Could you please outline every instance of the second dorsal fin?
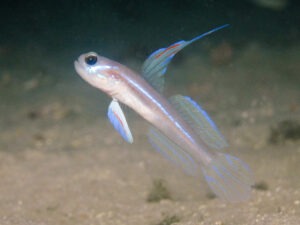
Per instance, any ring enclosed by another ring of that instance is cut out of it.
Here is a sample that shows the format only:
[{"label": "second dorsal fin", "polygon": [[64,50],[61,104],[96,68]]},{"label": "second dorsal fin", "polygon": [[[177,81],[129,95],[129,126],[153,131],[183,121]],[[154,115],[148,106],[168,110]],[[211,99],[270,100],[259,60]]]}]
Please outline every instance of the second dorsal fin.
[{"label": "second dorsal fin", "polygon": [[177,110],[181,115],[185,121],[189,124],[198,135],[203,142],[211,148],[218,150],[224,149],[228,146],[227,142],[222,135],[215,124],[206,112],[194,101],[190,97],[179,95],[175,95],[170,98],[171,103]]}]

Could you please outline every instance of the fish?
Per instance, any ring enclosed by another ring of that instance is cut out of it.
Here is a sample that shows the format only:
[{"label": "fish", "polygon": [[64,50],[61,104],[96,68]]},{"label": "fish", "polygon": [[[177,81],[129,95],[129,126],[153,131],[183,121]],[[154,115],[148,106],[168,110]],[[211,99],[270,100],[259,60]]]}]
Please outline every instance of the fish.
[{"label": "fish", "polygon": [[202,34],[188,41],[182,40],[167,47],[156,50],[145,60],[140,73],[134,71],[126,66],[105,57],[99,55],[95,52],[89,52],[81,55],[74,62],[76,72],[89,84],[107,94],[112,100],[108,107],[107,117],[115,129],[127,143],[133,143],[133,137],[121,105],[128,106],[148,122],[150,127],[147,134],[150,144],[161,154],[180,168],[189,175],[197,177],[203,175],[209,186],[216,196],[229,202],[240,202],[248,200],[251,195],[251,187],[253,183],[253,175],[249,166],[240,159],[227,153],[228,143],[206,111],[189,96],[175,95],[168,98],[163,95],[164,89],[164,75],[171,60],[179,51],[194,42],[219,30],[229,26],[229,24],[225,24]]}]

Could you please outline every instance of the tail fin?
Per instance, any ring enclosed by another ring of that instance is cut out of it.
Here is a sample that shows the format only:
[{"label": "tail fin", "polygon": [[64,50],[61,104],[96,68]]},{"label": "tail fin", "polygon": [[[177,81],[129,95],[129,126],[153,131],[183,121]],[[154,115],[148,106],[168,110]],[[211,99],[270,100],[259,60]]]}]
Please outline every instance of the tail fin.
[{"label": "tail fin", "polygon": [[202,168],[205,178],[211,188],[217,196],[228,201],[233,202],[239,202],[247,200],[250,196],[251,192],[251,186],[253,182],[252,174],[247,164],[235,157],[227,154],[217,153],[212,161],[206,166]]}]

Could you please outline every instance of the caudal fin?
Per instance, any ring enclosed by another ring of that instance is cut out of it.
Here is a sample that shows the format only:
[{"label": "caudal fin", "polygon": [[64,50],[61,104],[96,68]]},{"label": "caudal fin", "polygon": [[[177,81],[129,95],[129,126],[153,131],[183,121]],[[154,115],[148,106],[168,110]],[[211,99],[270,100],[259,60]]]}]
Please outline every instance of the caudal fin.
[{"label": "caudal fin", "polygon": [[251,192],[251,186],[253,183],[253,179],[252,174],[247,164],[235,157],[227,154],[218,153],[208,165],[204,167],[202,167],[205,178],[211,188],[217,196],[228,201],[233,202],[239,202],[247,200],[250,196]]}]

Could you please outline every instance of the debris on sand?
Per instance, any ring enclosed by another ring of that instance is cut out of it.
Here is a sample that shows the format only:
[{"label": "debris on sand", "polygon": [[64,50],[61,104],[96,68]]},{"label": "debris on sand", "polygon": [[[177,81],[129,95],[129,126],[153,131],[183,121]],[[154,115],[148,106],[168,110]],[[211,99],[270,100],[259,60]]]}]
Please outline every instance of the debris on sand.
[{"label": "debris on sand", "polygon": [[300,139],[300,124],[298,121],[294,120],[283,120],[276,125],[272,127],[271,126],[271,130],[269,138],[269,142],[273,144],[276,144],[284,142],[288,140],[295,141]]},{"label": "debris on sand", "polygon": [[253,186],[254,189],[261,191],[265,191],[269,190],[269,188],[268,184],[264,181],[262,181],[255,183]]},{"label": "debris on sand", "polygon": [[180,222],[180,220],[178,216],[176,215],[172,215],[174,216],[169,216],[165,217],[162,221],[157,224],[158,225],[169,225]]},{"label": "debris on sand", "polygon": [[166,187],[165,181],[161,179],[155,179],[153,182],[153,186],[147,198],[147,202],[158,202],[164,199],[171,199],[171,196],[169,191]]}]

